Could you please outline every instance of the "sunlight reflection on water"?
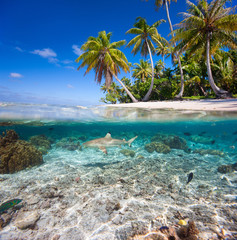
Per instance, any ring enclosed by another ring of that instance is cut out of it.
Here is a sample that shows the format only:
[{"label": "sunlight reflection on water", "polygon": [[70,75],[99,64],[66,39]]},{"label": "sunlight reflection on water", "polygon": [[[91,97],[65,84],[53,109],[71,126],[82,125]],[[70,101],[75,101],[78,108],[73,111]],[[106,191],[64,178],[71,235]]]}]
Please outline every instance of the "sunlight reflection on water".
[{"label": "sunlight reflection on water", "polygon": [[157,122],[164,121],[175,121],[192,119],[193,120],[198,119],[208,120],[227,119],[225,118],[237,119],[237,112],[213,112],[187,110],[153,109],[130,108],[114,107],[103,105],[104,106],[92,107],[70,106],[49,105],[45,104],[20,104],[10,103],[8,104],[0,104],[0,119],[5,120],[60,120],[67,121],[65,120],[76,121],[135,121],[153,121]]}]

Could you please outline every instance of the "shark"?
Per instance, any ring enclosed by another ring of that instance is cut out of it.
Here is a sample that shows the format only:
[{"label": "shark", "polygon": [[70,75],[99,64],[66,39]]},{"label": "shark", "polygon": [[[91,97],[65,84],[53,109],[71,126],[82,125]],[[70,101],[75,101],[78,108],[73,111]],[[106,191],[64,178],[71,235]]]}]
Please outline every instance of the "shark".
[{"label": "shark", "polygon": [[86,142],[82,144],[85,147],[95,148],[99,148],[103,153],[107,154],[107,148],[112,147],[121,147],[121,145],[125,145],[128,144],[130,148],[132,142],[139,136],[136,136],[133,138],[127,141],[124,139],[115,139],[111,137],[111,133],[107,133],[104,138],[99,138],[89,141]]}]

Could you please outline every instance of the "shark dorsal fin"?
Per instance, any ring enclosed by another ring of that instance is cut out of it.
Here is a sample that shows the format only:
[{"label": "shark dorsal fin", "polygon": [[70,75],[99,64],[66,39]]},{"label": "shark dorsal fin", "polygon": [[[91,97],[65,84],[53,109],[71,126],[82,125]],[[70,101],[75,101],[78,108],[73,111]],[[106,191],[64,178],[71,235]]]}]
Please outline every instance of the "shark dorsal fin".
[{"label": "shark dorsal fin", "polygon": [[110,139],[112,138],[110,133],[107,133],[105,137],[105,138]]}]

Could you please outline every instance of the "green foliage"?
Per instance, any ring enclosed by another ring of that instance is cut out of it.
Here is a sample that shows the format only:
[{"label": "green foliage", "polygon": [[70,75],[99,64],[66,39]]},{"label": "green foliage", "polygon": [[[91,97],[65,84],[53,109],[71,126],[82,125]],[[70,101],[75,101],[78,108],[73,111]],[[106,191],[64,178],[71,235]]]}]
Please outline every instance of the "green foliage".
[{"label": "green foliage", "polygon": [[[144,18],[138,17],[133,27],[126,32],[136,36],[130,40],[127,46],[133,46],[132,52],[135,54],[139,52],[145,57],[150,53],[150,62],[142,60],[138,63],[128,63],[126,57],[118,48],[125,44],[125,40],[111,43],[111,34],[104,31],[98,33],[98,37],[89,37],[82,47],[83,53],[77,58],[76,62],[82,62],[77,69],[87,67],[85,74],[92,70],[95,70],[95,79],[99,84],[104,77],[105,83],[101,86],[101,90],[106,93],[105,97],[100,100],[106,103],[126,103],[131,102],[130,92],[137,100],[148,100],[145,95],[150,95],[150,100],[162,100],[173,99],[179,91],[181,82],[180,79],[181,74],[178,66],[177,55],[174,59],[174,53],[179,52],[182,66],[185,82],[184,93],[185,99],[197,99],[213,97],[211,89],[210,72],[213,76],[218,87],[225,89],[234,94],[237,94],[237,15],[233,13],[233,8],[224,6],[229,0],[213,0],[209,2],[206,0],[200,0],[195,4],[187,0],[188,8],[188,13],[184,13],[184,20],[179,24],[180,28],[171,33],[173,37],[171,43],[161,37],[156,28],[165,20],[156,21],[153,25],[149,26]],[[166,56],[172,56],[174,68],[165,68],[164,60]],[[154,67],[154,79],[152,72],[153,60],[151,55],[155,53],[162,57],[163,61],[157,61]],[[134,78],[133,83],[129,78],[124,78],[120,81],[117,77],[121,70],[130,73],[130,78]],[[171,0],[155,0],[156,7],[167,6],[170,4]],[[124,88],[113,82],[113,76],[121,84]],[[210,53],[210,59],[208,62],[206,53]],[[171,47],[175,41],[178,45],[174,48]],[[224,47],[228,47],[228,50],[223,50]]]},{"label": "green foliage", "polygon": [[[166,100],[173,99],[175,95],[177,92],[178,87],[177,82],[173,79],[162,78],[158,79],[154,78],[154,84],[150,99],[153,100]],[[116,103],[126,103],[131,102],[130,98],[128,98],[126,92],[117,85],[114,82],[107,91],[106,96],[106,97],[101,99],[102,102],[115,104]],[[132,93],[137,99],[141,100],[144,96],[148,90],[150,86],[151,78],[147,79],[147,81],[143,82],[139,80],[136,80],[133,85],[131,82],[128,78],[123,78],[122,80]],[[102,90],[106,91],[105,86],[106,85],[102,85]]]},{"label": "green foliage", "polygon": [[93,69],[95,70],[95,80],[100,84],[104,76],[106,87],[109,87],[113,79],[113,75],[120,73],[120,68],[126,72],[129,71],[128,61],[126,57],[118,48],[124,45],[127,41],[123,40],[116,42],[110,42],[110,40],[112,33],[107,33],[104,31],[98,32],[98,37],[89,37],[87,41],[82,45],[81,49],[84,52],[76,59],[76,63],[82,61],[78,69],[78,70],[83,67],[87,66],[86,74]]},{"label": "green foliage", "polygon": [[[188,50],[190,56],[194,55],[200,57],[205,56],[206,58],[208,77],[209,82],[215,94],[219,97],[229,96],[228,92],[221,89],[215,84],[218,84],[214,80],[210,63],[211,63],[211,57],[221,48],[226,47],[236,49],[237,47],[237,33],[236,35],[237,27],[237,15],[232,13],[235,9],[232,7],[226,7],[227,0],[212,0],[210,3],[206,0],[200,0],[195,4],[187,0],[188,8],[188,13],[183,13],[185,19],[179,23],[179,28],[174,31],[174,35],[172,39],[173,42],[179,42],[174,50],[177,51],[183,52]],[[223,70],[220,74],[222,79],[225,78],[225,83],[230,82],[230,78],[226,79],[226,72],[223,76]],[[226,87],[230,87],[229,83]]]},{"label": "green foliage", "polygon": [[[128,96],[123,88],[115,83],[114,81],[110,86],[109,88],[106,88],[106,86],[104,83],[101,87],[101,89],[104,93],[107,91],[105,98],[101,98],[100,101],[106,103],[114,104],[119,103],[127,103],[131,102],[131,100]],[[121,80],[126,86],[129,90],[131,90],[131,86],[130,79],[124,77]]]},{"label": "green foliage", "polygon": [[151,65],[148,61],[144,61],[143,59],[140,59],[140,63],[135,63],[134,66],[133,70],[131,71],[133,71],[133,75],[131,75],[135,78],[142,80],[144,82],[147,78],[152,76],[152,72]]},{"label": "green foliage", "polygon": [[153,42],[160,44],[161,37],[157,30],[157,28],[162,22],[166,22],[163,19],[156,22],[150,26],[147,24],[146,19],[139,17],[136,19],[136,23],[135,23],[133,28],[129,29],[126,33],[127,34],[132,34],[137,35],[126,45],[129,47],[133,45],[134,45],[132,51],[134,55],[138,53],[139,52],[141,52],[141,55],[145,57],[149,54],[148,45],[150,49],[153,54],[155,51],[155,47],[153,44]]}]

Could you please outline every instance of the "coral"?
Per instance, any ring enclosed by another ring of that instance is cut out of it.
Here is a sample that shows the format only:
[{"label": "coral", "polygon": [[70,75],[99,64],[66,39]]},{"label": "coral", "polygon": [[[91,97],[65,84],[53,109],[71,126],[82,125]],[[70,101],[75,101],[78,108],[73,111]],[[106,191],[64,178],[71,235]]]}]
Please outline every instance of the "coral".
[{"label": "coral", "polygon": [[194,221],[189,221],[189,222],[188,226],[184,226],[180,227],[177,231],[174,227],[162,227],[159,229],[158,229],[155,231],[143,233],[139,235],[136,235],[132,238],[129,239],[138,240],[163,240],[198,240],[198,236],[199,232],[195,225]]},{"label": "coral", "polygon": [[32,136],[29,140],[30,143],[35,146],[38,150],[42,152],[42,154],[46,154],[51,147],[51,143],[49,139],[44,135],[35,135],[37,136]]},{"label": "coral", "polygon": [[33,146],[29,143],[25,141],[21,140],[19,140],[19,137],[15,131],[11,130],[10,131],[6,131],[0,138],[0,157],[1,155],[0,164],[0,174],[13,173],[24,169],[30,167],[41,164],[43,163],[42,154]]},{"label": "coral", "polygon": [[56,147],[60,147],[66,149],[70,151],[80,150],[81,149],[80,142],[78,141],[74,138],[64,138],[62,139],[56,143]]},{"label": "coral", "polygon": [[197,153],[201,155],[205,155],[207,154],[214,155],[222,157],[225,156],[224,152],[220,151],[221,150],[209,149],[196,149],[192,152],[195,153]]},{"label": "coral", "polygon": [[197,229],[195,224],[194,221],[189,221],[189,222],[188,226],[182,226],[177,232],[178,236],[183,240],[196,240],[198,239],[198,235],[199,233],[198,229]]},{"label": "coral", "polygon": [[150,153],[154,152],[155,151],[159,153],[169,153],[171,150],[169,146],[164,144],[161,142],[153,142],[145,145],[145,150],[149,152]]},{"label": "coral", "polygon": [[127,149],[123,149],[119,151],[121,152],[119,153],[121,153],[126,156],[134,157],[135,155],[135,151]]},{"label": "coral", "polygon": [[169,153],[171,150],[169,146],[160,142],[159,142],[155,144],[155,151],[159,153]]},{"label": "coral", "polygon": [[9,144],[9,143],[16,142],[19,138],[18,134],[13,130],[9,130],[9,132],[7,129],[6,133],[4,132],[3,132],[1,137],[0,135],[0,146],[3,147]]},{"label": "coral", "polygon": [[237,171],[237,163],[233,163],[235,164],[224,165],[220,165],[217,170],[219,171],[217,172],[224,173],[230,173],[234,171]]},{"label": "coral", "polygon": [[150,153],[154,152],[155,150],[155,146],[154,142],[150,143],[145,145],[145,150]]},{"label": "coral", "polygon": [[234,171],[237,171],[237,162],[233,164],[232,165],[233,170],[234,168]]},{"label": "coral", "polygon": [[194,135],[190,137],[192,139],[190,140],[196,143],[207,144],[212,144],[216,141],[212,139],[213,138],[203,136],[195,135]]},{"label": "coral", "polygon": [[229,173],[234,171],[233,167],[231,166],[233,165],[222,165],[220,166],[219,166],[217,170],[219,171],[217,172],[224,173]]},{"label": "coral", "polygon": [[167,145],[171,148],[176,149],[186,150],[188,148],[187,145],[186,140],[176,135],[159,134],[158,134],[153,137],[152,137],[151,141],[154,142],[161,142],[166,145]]}]

